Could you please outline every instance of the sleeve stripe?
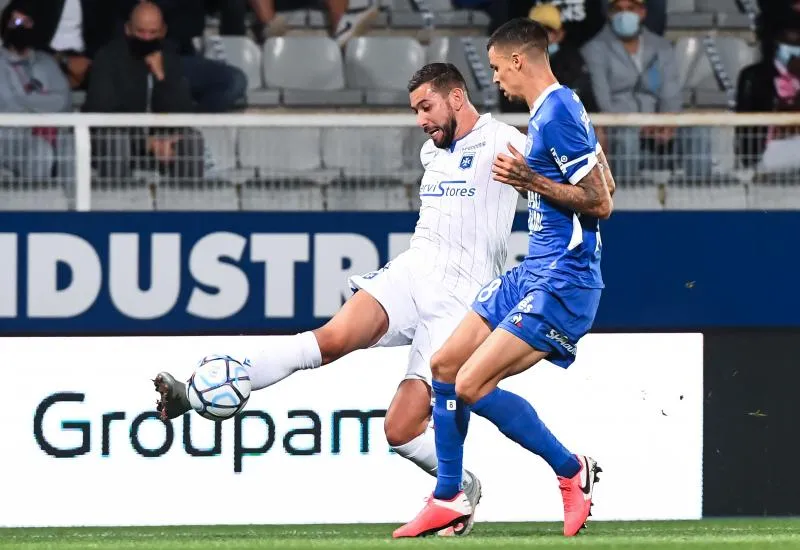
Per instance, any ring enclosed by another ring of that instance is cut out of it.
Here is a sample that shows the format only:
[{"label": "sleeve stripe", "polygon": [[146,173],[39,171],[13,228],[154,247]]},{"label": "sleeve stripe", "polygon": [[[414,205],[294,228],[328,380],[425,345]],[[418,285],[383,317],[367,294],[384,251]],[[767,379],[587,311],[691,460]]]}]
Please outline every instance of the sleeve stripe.
[{"label": "sleeve stripe", "polygon": [[578,163],[593,157],[596,162],[596,152],[592,152],[566,163],[561,166],[562,172],[571,166]]},{"label": "sleeve stripe", "polygon": [[588,160],[587,164],[579,169],[569,178],[569,182],[573,185],[577,184],[581,180],[597,165],[598,161],[596,155],[592,154]]}]

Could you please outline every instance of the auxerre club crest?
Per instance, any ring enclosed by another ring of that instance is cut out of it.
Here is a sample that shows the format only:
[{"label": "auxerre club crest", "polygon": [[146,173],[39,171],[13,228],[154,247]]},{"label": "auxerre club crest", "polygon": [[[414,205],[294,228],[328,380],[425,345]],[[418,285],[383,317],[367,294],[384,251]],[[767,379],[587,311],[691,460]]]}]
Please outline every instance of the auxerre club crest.
[{"label": "auxerre club crest", "polygon": [[472,153],[465,153],[462,157],[460,161],[459,167],[461,170],[465,170],[471,168],[472,166],[475,154],[471,152]]}]

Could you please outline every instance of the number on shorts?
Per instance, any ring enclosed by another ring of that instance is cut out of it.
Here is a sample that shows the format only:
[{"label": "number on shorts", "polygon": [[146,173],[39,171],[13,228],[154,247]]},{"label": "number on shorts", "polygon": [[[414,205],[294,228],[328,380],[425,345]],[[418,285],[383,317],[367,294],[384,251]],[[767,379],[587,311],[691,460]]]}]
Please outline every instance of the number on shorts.
[{"label": "number on shorts", "polygon": [[496,290],[500,287],[501,283],[501,279],[497,278],[490,283],[481,290],[477,298],[479,302],[484,302],[488,300]]}]

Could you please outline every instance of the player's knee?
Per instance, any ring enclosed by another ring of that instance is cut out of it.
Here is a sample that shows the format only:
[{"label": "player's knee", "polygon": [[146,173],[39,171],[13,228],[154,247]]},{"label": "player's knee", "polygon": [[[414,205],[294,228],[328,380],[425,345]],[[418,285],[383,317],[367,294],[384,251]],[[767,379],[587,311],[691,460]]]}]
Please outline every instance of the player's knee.
[{"label": "player's knee", "polygon": [[340,358],[347,353],[347,335],[342,331],[326,325],[314,331],[320,350],[322,360],[322,364],[327,364]]},{"label": "player's knee", "polygon": [[455,384],[455,389],[457,397],[466,404],[471,405],[478,401],[480,397],[481,385],[472,377],[459,374],[456,379]]},{"label": "player's knee", "polygon": [[384,422],[384,429],[386,440],[391,447],[397,447],[405,444],[411,441],[418,435],[417,431],[417,427],[397,420],[394,416],[387,416]]},{"label": "player's knee", "polygon": [[460,366],[454,358],[444,350],[440,350],[433,355],[431,359],[431,370],[433,378],[436,380],[447,383],[453,383],[455,380]]}]

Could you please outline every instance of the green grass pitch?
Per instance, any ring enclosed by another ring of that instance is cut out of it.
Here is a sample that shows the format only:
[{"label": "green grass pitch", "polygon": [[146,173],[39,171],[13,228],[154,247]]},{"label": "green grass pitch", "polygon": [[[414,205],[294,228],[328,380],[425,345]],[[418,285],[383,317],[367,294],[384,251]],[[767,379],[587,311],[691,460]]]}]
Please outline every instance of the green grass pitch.
[{"label": "green grass pitch", "polygon": [[277,548],[346,549],[409,548],[507,549],[518,548],[548,549],[552,548],[629,549],[659,550],[664,549],[800,549],[800,519],[749,519],[738,519],[664,522],[591,522],[588,529],[576,538],[567,539],[561,535],[561,525],[553,523],[478,523],[471,535],[462,539],[435,538],[391,540],[391,532],[397,525],[323,525],[255,526],[73,528],[23,529],[0,529],[0,549],[148,549],[189,550],[193,549],[262,550]]}]

